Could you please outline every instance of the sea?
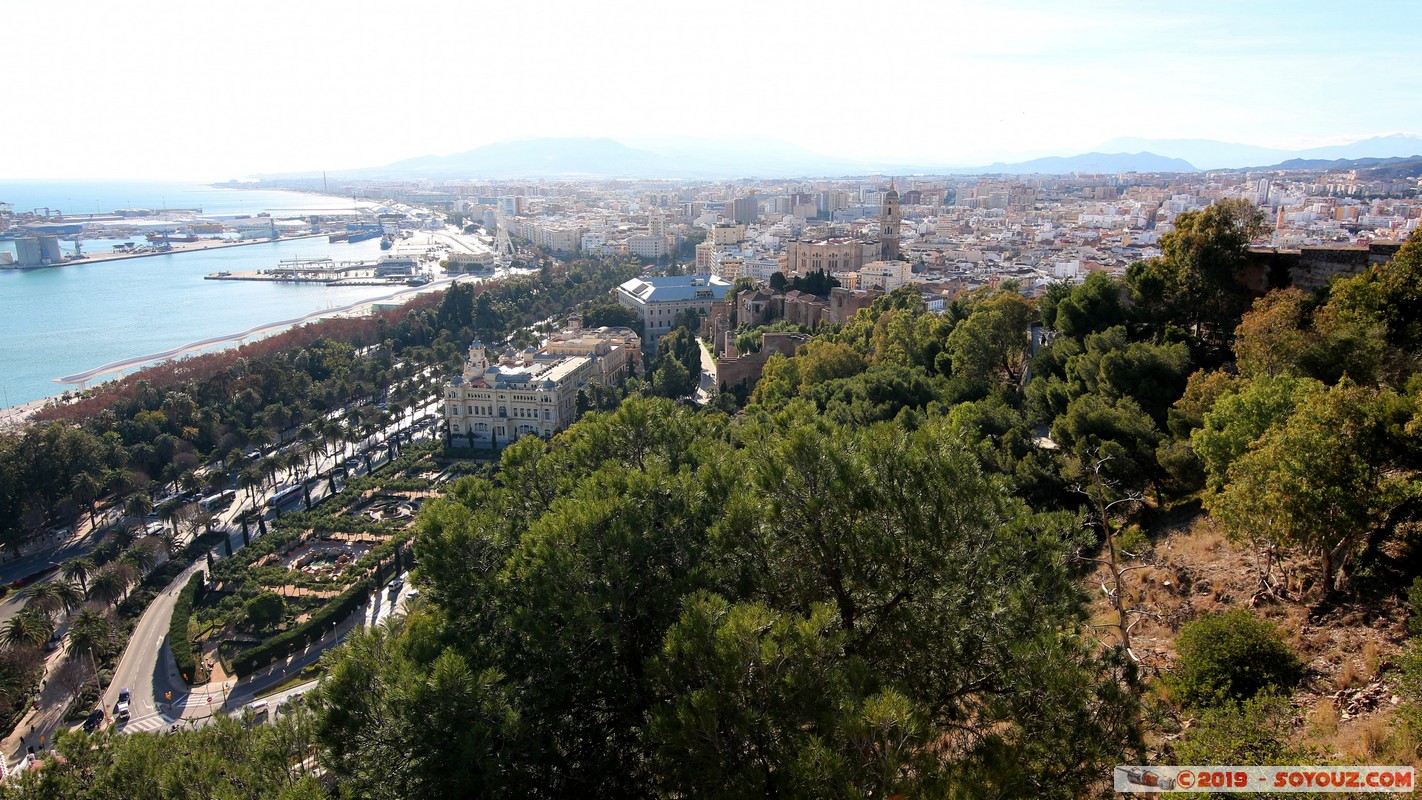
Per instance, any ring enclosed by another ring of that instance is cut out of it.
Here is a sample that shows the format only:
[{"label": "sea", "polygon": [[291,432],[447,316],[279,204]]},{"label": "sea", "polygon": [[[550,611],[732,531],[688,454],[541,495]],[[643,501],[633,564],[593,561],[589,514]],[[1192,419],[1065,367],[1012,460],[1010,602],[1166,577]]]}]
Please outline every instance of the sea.
[{"label": "sea", "polygon": [[[328,257],[338,261],[376,260],[381,253],[378,238],[352,244],[316,237],[201,251],[30,270],[0,269],[0,409],[46,398],[76,388],[54,380],[123,359],[164,351],[208,338],[239,333],[250,328],[389,295],[391,287],[328,287],[318,284],[204,280],[213,272],[269,269],[283,259]],[[228,217],[268,212],[276,217],[354,209],[353,199],[273,190],[242,190],[183,183],[157,183],[0,181],[0,202],[11,203],[15,210],[58,209],[67,215],[111,212],[120,208],[201,209],[204,216]],[[118,240],[84,241],[89,252],[109,251]],[[14,244],[0,241],[0,249]]]}]

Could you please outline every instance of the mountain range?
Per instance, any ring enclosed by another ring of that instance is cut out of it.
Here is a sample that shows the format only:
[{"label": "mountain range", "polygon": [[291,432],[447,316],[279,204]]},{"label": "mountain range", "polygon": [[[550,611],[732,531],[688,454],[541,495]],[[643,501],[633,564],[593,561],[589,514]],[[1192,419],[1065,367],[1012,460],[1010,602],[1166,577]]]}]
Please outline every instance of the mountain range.
[{"label": "mountain range", "polygon": [[[604,137],[533,138],[499,142],[448,155],[427,155],[373,167],[329,172],[329,177],[346,180],[568,178],[672,178],[729,179],[745,177],[784,178],[886,174],[1051,174],[1139,172],[1192,172],[1201,170],[1274,167],[1300,169],[1327,167],[1335,160],[1378,159],[1422,155],[1422,137],[1401,134],[1374,137],[1344,144],[1298,150],[1288,150],[1201,139],[1114,138],[1088,153],[978,166],[857,160],[823,155],[784,141],[765,137],[663,137],[620,140]],[[319,177],[319,173],[257,176],[273,180]]]},{"label": "mountain range", "polygon": [[1271,166],[1298,159],[1326,161],[1422,155],[1422,137],[1403,134],[1393,134],[1367,138],[1348,143],[1295,150],[1280,149],[1203,139],[1152,139],[1125,137],[1113,139],[1095,148],[1105,151],[1148,151],[1186,160],[1199,169],[1206,170]]}]

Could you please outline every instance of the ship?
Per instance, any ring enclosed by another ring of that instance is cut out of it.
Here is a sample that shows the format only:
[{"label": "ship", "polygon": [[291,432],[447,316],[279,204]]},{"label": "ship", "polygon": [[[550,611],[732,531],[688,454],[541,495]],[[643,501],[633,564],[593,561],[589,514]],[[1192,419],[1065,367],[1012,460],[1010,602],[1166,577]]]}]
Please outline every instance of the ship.
[{"label": "ship", "polygon": [[382,236],[382,233],[377,229],[372,231],[354,231],[349,233],[347,241],[351,243],[359,242]]},{"label": "ship", "polygon": [[147,233],[145,238],[151,243],[176,242],[195,242],[199,241],[199,237],[193,233],[180,234],[168,231],[152,231]]},{"label": "ship", "polygon": [[388,250],[392,248],[394,241],[393,235],[387,234],[381,238],[380,246],[382,250]]},{"label": "ship", "polygon": [[347,232],[342,232],[330,233],[328,236],[328,243],[334,243],[348,241],[350,234]]}]

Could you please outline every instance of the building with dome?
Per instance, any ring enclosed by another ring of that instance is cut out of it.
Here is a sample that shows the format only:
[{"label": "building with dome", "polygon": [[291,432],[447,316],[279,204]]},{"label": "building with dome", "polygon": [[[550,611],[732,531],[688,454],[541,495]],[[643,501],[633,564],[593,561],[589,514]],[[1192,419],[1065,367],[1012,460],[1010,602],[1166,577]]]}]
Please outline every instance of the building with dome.
[{"label": "building with dome", "polygon": [[444,416],[450,442],[456,446],[498,448],[524,435],[550,436],[570,426],[577,416],[577,393],[589,383],[614,384],[626,379],[631,369],[640,363],[640,338],[631,329],[606,327],[588,330],[581,328],[581,318],[574,314],[567,329],[553,335],[544,349],[494,354],[479,340],[472,342],[462,373],[451,378],[444,390]]}]

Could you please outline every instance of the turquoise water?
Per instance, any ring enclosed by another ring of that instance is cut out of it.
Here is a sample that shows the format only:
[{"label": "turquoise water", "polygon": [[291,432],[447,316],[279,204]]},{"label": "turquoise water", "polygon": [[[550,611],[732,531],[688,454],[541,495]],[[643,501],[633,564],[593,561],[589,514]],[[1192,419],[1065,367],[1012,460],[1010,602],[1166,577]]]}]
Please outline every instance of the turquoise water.
[{"label": "turquoise water", "polygon": [[[0,408],[59,394],[73,387],[53,382],[54,378],[97,367],[116,360],[158,352],[209,337],[237,333],[248,328],[390,294],[391,287],[327,287],[316,284],[286,284],[204,280],[205,275],[223,270],[246,271],[271,268],[281,259],[327,257],[337,260],[375,260],[381,253],[378,239],[357,243],[329,243],[323,237],[35,270],[0,270]],[[261,191],[272,208],[290,208],[283,203],[312,202],[313,196]],[[4,192],[9,183],[0,183],[0,199],[6,199]]]}]

